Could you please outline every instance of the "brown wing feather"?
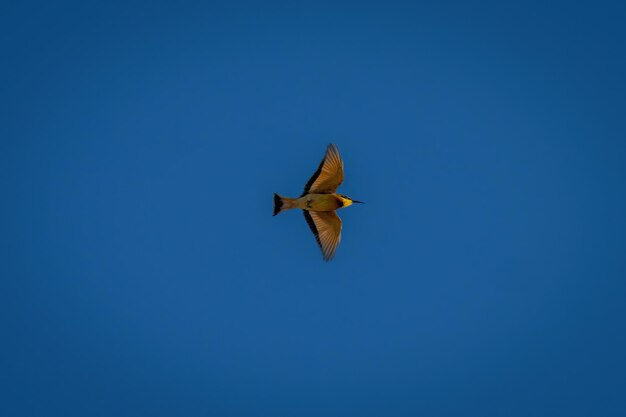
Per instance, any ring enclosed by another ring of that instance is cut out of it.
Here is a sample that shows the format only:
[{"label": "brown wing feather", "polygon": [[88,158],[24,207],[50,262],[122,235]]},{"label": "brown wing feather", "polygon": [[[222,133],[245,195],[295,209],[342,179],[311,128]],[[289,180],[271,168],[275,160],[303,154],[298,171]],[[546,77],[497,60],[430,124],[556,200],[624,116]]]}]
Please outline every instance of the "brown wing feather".
[{"label": "brown wing feather", "polygon": [[303,210],[304,216],[320,247],[325,261],[331,260],[334,256],[341,239],[341,232],[342,224],[341,220],[334,211],[328,212],[319,212]]},{"label": "brown wing feather", "polygon": [[316,171],[306,184],[302,196],[311,193],[325,194],[326,193],[334,193],[342,182],[344,177],[343,168],[343,163],[337,145],[331,143],[328,147],[324,158]]}]

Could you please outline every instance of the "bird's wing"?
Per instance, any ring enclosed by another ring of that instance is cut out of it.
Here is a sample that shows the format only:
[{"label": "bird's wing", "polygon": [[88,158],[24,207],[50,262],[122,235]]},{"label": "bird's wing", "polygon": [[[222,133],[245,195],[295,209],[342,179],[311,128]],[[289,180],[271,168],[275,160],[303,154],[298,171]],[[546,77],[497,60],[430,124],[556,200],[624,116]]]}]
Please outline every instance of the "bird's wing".
[{"label": "bird's wing", "polygon": [[331,143],[328,147],[324,158],[316,171],[306,184],[302,196],[311,193],[325,194],[326,193],[334,193],[342,182],[344,177],[343,168],[343,163],[337,145]]},{"label": "bird's wing", "polygon": [[320,247],[325,261],[331,260],[334,256],[341,239],[342,221],[334,211],[326,212],[320,212],[303,210],[304,216]]}]

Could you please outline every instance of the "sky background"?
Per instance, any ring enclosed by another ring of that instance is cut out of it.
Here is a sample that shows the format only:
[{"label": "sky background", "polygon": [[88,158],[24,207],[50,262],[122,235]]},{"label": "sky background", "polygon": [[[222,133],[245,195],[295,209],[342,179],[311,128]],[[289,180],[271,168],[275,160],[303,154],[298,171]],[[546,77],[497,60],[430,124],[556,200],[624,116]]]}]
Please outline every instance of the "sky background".
[{"label": "sky background", "polygon": [[[626,31],[624,2],[415,2],[412,6],[392,3],[240,2],[60,2],[5,2],[0,8],[0,96],[0,414],[6,416],[626,416]],[[272,218],[272,193],[298,196],[331,142],[337,143],[345,162],[346,179],[339,191],[368,204],[342,209],[343,239],[334,261],[325,263],[301,213],[291,211]]]}]

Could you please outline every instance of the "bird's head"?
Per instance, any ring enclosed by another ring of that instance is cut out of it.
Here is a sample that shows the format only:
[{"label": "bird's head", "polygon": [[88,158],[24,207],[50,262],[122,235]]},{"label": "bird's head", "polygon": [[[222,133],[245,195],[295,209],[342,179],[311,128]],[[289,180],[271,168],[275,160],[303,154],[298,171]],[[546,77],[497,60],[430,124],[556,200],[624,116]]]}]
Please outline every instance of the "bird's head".
[{"label": "bird's head", "polygon": [[343,203],[343,207],[346,207],[351,205],[354,203],[359,203],[364,204],[364,202],[356,200],[354,200],[351,198],[343,194],[338,194],[338,196],[342,199]]}]

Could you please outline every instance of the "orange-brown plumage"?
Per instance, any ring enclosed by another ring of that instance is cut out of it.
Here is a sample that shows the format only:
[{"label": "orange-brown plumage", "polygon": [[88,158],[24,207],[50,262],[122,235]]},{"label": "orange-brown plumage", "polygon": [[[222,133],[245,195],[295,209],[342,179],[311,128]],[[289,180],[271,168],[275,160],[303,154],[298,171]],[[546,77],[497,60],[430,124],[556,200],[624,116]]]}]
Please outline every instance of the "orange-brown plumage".
[{"label": "orange-brown plumage", "polygon": [[335,211],[341,208],[349,206],[354,203],[362,203],[335,192],[344,180],[343,163],[337,145],[331,144],[327,149],[325,156],[318,168],[306,184],[302,195],[298,198],[292,198],[284,197],[274,194],[274,216],[285,210],[296,208],[302,209],[306,220],[322,252],[324,260],[328,261],[332,259],[341,240],[342,221]]}]

